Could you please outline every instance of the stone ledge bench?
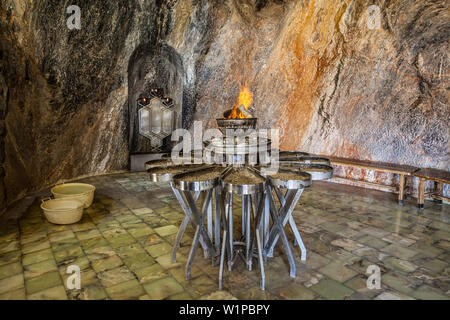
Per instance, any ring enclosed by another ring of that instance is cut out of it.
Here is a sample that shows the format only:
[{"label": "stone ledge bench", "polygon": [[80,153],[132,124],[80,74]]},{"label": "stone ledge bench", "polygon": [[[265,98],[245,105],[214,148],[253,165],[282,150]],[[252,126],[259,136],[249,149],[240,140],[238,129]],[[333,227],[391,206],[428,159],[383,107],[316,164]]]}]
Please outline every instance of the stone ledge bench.
[{"label": "stone ledge bench", "polygon": [[371,182],[361,181],[348,178],[336,177],[332,178],[336,181],[352,181],[359,184],[377,187],[381,186],[394,192],[398,191],[398,201],[402,206],[405,192],[407,196],[411,193],[409,189],[413,189],[407,186],[407,178],[412,176],[413,173],[419,170],[419,168],[413,166],[379,162],[336,157],[324,156],[330,159],[330,163],[333,165],[352,167],[396,174],[398,174],[400,178],[400,183],[398,188],[393,186],[388,186]]},{"label": "stone ledge bench", "polygon": [[[448,202],[450,198],[444,197],[443,192],[443,184],[450,184],[450,172],[442,170],[427,168],[421,169],[413,173],[413,177],[414,176],[419,178],[418,197],[418,207],[423,210],[425,197],[430,197],[437,200],[441,203],[444,200]],[[435,185],[435,189],[433,192],[425,193],[426,181],[434,181]]]}]

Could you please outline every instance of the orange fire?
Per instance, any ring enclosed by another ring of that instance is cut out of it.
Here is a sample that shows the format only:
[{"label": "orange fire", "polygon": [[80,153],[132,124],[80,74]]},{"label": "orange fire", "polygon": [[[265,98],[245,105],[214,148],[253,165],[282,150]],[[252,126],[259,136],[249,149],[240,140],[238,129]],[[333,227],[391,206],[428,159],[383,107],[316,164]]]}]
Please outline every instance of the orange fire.
[{"label": "orange fire", "polygon": [[237,109],[242,105],[244,106],[245,110],[248,110],[248,107],[252,104],[253,100],[253,96],[251,92],[249,90],[247,86],[241,86],[239,95],[237,105],[233,106],[233,110],[232,111],[228,117],[228,119],[237,119],[248,118],[242,111]]}]

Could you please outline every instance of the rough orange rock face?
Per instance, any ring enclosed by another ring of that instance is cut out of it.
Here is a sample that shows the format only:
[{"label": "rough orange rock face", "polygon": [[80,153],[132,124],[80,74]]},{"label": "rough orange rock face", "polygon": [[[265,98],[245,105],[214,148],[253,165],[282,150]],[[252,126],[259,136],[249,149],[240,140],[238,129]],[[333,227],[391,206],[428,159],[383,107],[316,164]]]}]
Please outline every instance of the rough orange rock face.
[{"label": "rough orange rock face", "polygon": [[[137,136],[135,102],[139,93],[153,86],[163,86],[182,112],[178,123],[189,130],[194,119],[202,119],[204,127],[216,127],[215,119],[236,102],[241,84],[247,85],[254,96],[249,112],[259,118],[259,128],[279,128],[282,149],[300,150],[314,153],[448,169],[449,75],[449,1],[415,0],[382,1],[352,0],[237,0],[215,1],[197,0],[157,1],[84,1],[82,7],[82,29],[67,30],[64,2],[4,0],[0,6],[0,64],[2,69],[0,103],[0,203],[10,202],[25,194],[61,180],[77,176],[126,169],[130,151],[146,151],[147,142]],[[379,7],[379,26],[373,27],[374,17],[369,8],[373,3]]]}]

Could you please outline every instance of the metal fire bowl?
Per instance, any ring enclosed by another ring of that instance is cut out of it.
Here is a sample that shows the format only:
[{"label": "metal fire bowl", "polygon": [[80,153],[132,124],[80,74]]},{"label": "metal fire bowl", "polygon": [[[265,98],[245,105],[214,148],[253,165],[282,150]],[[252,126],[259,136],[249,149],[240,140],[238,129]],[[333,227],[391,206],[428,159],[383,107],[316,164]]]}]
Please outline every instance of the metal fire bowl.
[{"label": "metal fire bowl", "polygon": [[277,187],[289,189],[299,189],[310,186],[312,182],[312,176],[308,173],[297,170],[292,170],[281,168],[278,171],[278,173],[286,173],[291,174],[296,176],[296,179],[281,179],[273,177],[269,174],[268,177],[269,181],[272,186]]},{"label": "metal fire bowl", "polygon": [[208,141],[204,141],[205,149],[220,155],[224,154],[245,155],[250,153],[257,154],[259,153],[259,150],[265,148],[268,152],[271,147],[271,140],[264,138],[258,138],[255,144],[254,141],[250,141],[247,136],[245,141],[239,141],[239,137],[234,136],[232,137],[215,138]]},{"label": "metal fire bowl", "polygon": [[[210,166],[206,167],[203,167],[199,169],[177,174],[172,177],[172,183],[174,187],[180,190],[185,191],[201,191],[208,190],[215,187],[219,184],[220,175],[220,171],[224,171],[226,169],[218,166]],[[211,179],[208,179],[196,181],[188,181],[186,180],[194,174],[208,174],[212,172],[218,172],[217,176]]]},{"label": "metal fire bowl", "polygon": [[252,129],[256,128],[256,126],[257,118],[234,119],[219,118],[221,119],[216,119],[217,124],[222,134],[226,134],[226,130],[229,129],[235,130],[240,129]]}]

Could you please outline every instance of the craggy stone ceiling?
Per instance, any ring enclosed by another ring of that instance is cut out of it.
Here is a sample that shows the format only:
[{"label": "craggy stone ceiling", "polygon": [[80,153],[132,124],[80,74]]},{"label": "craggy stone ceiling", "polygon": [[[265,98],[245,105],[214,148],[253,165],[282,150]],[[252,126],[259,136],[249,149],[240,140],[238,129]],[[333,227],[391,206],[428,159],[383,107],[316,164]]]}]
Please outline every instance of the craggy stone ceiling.
[{"label": "craggy stone ceiling", "polygon": [[[259,119],[259,128],[280,128],[282,148],[324,154],[449,169],[449,60],[450,6],[448,1],[424,0],[369,1],[363,0],[258,1],[244,0],[211,1],[193,0],[163,1],[48,1],[4,0],[0,9],[0,66],[2,70],[0,100],[0,202],[9,203],[29,192],[68,178],[123,169],[127,167],[130,135],[134,129],[129,103],[138,91],[129,80],[129,70],[136,70],[131,58],[141,47],[154,48],[149,53],[157,56],[160,47],[169,48],[181,62],[178,72],[182,82],[183,126],[188,128],[194,118],[204,120],[204,127],[215,126],[215,119],[234,103],[241,83],[249,86],[254,95],[252,111]],[[66,7],[74,3],[81,7],[81,30],[69,30],[66,26]],[[374,4],[380,8],[381,28],[368,29],[368,7]]]}]

